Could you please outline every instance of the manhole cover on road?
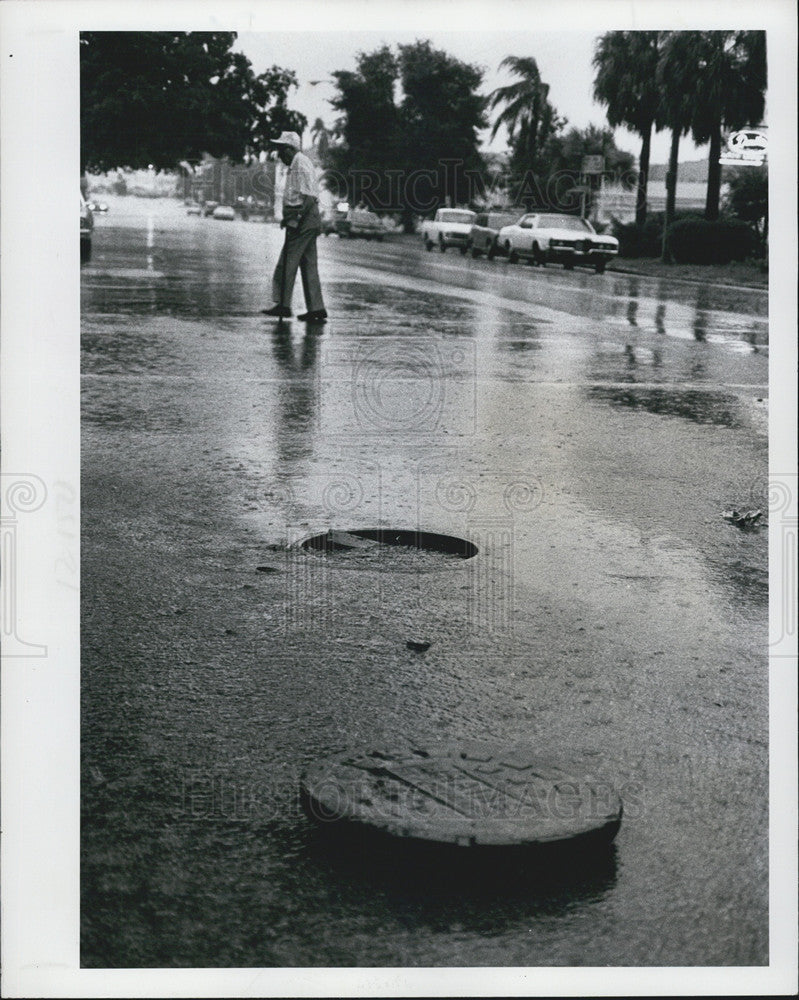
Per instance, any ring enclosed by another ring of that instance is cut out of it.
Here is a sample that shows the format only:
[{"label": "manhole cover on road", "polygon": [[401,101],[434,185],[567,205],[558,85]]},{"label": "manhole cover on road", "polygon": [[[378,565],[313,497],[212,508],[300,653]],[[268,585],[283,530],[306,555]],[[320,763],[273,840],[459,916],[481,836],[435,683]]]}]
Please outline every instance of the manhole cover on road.
[{"label": "manhole cover on road", "polygon": [[301,543],[301,549],[324,558],[327,564],[338,568],[369,569],[399,572],[435,570],[458,565],[478,554],[477,546],[465,539],[443,534],[405,529],[370,529],[332,530],[310,537]]},{"label": "manhole cover on road", "polygon": [[318,822],[347,824],[400,838],[466,847],[528,847],[592,841],[609,843],[619,829],[623,805],[611,782],[587,769],[586,764],[536,753],[527,748],[466,745],[432,750],[367,751],[342,754],[314,763],[301,778],[301,797],[307,814]]}]

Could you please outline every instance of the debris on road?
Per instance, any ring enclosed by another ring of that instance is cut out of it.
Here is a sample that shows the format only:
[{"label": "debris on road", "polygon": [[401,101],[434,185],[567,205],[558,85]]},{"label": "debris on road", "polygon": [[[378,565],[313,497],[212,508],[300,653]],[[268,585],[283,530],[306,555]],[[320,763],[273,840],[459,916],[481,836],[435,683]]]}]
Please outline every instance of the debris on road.
[{"label": "debris on road", "polygon": [[763,512],[760,510],[739,511],[735,509],[726,511],[722,512],[722,517],[743,530],[751,529],[758,526]]},{"label": "debris on road", "polygon": [[424,652],[430,648],[432,642],[424,640],[411,640],[409,639],[406,644],[408,648],[420,652]]}]

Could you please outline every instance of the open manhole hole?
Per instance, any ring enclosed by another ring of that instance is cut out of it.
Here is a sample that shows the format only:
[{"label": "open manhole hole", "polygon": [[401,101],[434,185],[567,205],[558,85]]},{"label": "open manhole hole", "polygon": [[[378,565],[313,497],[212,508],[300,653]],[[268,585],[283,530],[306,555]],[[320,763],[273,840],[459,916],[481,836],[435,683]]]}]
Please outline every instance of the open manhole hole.
[{"label": "open manhole hole", "polygon": [[332,530],[310,537],[300,544],[303,550],[323,559],[331,565],[342,568],[387,570],[400,572],[437,570],[459,565],[479,554],[477,546],[465,539],[449,535],[415,530],[383,528],[375,529]]}]

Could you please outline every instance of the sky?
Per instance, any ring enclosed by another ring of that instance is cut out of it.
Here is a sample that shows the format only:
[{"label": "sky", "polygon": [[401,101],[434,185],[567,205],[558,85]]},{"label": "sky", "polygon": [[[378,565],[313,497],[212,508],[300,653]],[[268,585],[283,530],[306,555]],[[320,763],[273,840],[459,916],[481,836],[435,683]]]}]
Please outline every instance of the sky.
[{"label": "sky", "polygon": [[[374,50],[384,44],[412,43],[418,39],[430,39],[434,45],[463,61],[480,66],[484,71],[483,93],[488,94],[498,87],[514,82],[516,78],[507,71],[499,71],[499,64],[507,55],[534,56],[543,80],[550,85],[550,101],[571,126],[583,128],[590,123],[607,126],[604,108],[592,100],[593,76],[592,59],[597,33],[579,30],[528,32],[494,31],[389,31],[239,33],[235,47],[247,55],[257,74],[272,65],[295,69],[300,87],[291,93],[290,106],[306,115],[310,126],[318,116],[330,127],[336,116],[328,102],[335,92],[329,77],[334,70],[355,70],[357,52]],[[667,163],[671,135],[665,131],[653,135],[651,163]],[[615,129],[617,146],[632,153],[638,159],[642,140],[624,129]],[[680,161],[703,159],[707,154],[707,147],[696,148],[688,136],[681,141]],[[490,143],[490,128],[481,135],[485,149],[498,152],[508,147],[504,127]]]}]

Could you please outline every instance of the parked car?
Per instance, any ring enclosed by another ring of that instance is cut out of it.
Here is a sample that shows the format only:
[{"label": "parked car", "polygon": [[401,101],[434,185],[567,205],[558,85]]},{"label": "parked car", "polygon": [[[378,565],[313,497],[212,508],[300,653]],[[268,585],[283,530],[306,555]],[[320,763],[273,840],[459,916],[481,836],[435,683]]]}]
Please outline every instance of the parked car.
[{"label": "parked car", "polygon": [[436,244],[443,253],[448,246],[468,247],[468,243],[472,225],[475,218],[475,213],[468,210],[444,208],[437,211],[433,220],[427,220],[422,224],[421,233],[425,247],[429,252]]},{"label": "parked car", "polygon": [[516,223],[502,228],[498,236],[498,242],[504,249],[512,264],[520,258],[530,259],[534,264],[543,265],[549,262],[561,262],[566,269],[573,269],[576,264],[593,266],[597,273],[604,272],[607,261],[618,254],[618,242],[614,237],[597,234],[588,221],[575,216],[551,213],[530,213],[525,215]]},{"label": "parked car", "polygon": [[189,204],[187,208],[187,215],[195,215],[200,216],[203,208],[198,204]]},{"label": "parked car", "polygon": [[385,231],[379,216],[367,209],[359,207],[354,209],[348,209],[344,218],[337,218],[335,224],[335,230],[340,237],[373,239],[382,240]]},{"label": "parked car", "polygon": [[212,217],[215,219],[230,221],[235,219],[235,211],[232,206],[220,205],[213,210]]},{"label": "parked car", "polygon": [[335,207],[332,217],[332,232],[340,236],[347,236],[349,232],[348,216],[350,208],[348,202],[339,202]]},{"label": "parked car", "polygon": [[524,210],[513,212],[498,212],[480,213],[476,216],[470,231],[467,245],[461,248],[462,253],[470,251],[473,258],[477,258],[484,253],[490,261],[497,254],[505,253],[504,248],[498,245],[498,239],[499,231],[505,226],[509,226],[518,221]]},{"label": "parked car", "polygon": [[212,215],[214,211],[219,205],[219,203],[215,201],[209,201],[204,203],[202,211],[203,217],[207,217]]},{"label": "parked car", "polygon": [[92,238],[94,223],[92,212],[81,193],[80,200],[80,257],[81,261],[87,261],[91,258],[92,242]]}]

